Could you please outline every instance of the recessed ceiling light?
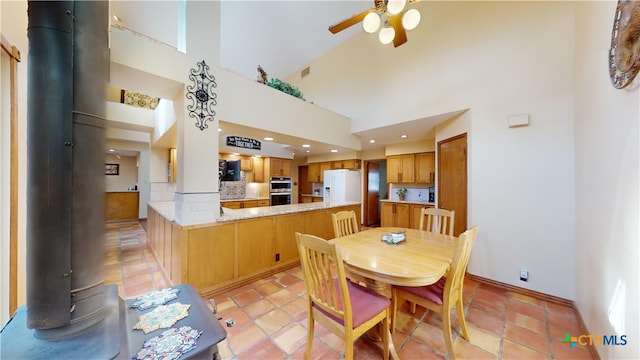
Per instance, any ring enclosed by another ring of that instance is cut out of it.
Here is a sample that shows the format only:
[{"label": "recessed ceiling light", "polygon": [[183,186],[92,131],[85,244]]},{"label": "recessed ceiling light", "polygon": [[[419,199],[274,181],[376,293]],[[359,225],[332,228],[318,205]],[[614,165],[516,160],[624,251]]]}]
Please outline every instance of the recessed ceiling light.
[{"label": "recessed ceiling light", "polygon": [[404,138],[403,139],[408,137],[408,135],[404,134],[400,136],[402,137],[400,138]]},{"label": "recessed ceiling light", "polygon": [[332,149],[331,151],[332,153],[336,153],[339,151],[336,149]]},{"label": "recessed ceiling light", "polygon": [[303,144],[302,147],[304,148],[308,148],[311,146],[308,144]]},{"label": "recessed ceiling light", "polygon": [[107,151],[111,152],[115,152],[115,150],[114,149],[110,149]]},{"label": "recessed ceiling light", "polygon": [[310,153],[310,150],[306,150],[307,153]]},{"label": "recessed ceiling light", "polygon": [[218,128],[218,132],[221,132],[223,130],[220,128]]},{"label": "recessed ceiling light", "polygon": [[264,137],[263,139],[266,141],[272,141],[275,140],[271,137]]},{"label": "recessed ceiling light", "polygon": [[373,139],[369,140],[369,143],[375,143],[375,141],[376,140]]}]

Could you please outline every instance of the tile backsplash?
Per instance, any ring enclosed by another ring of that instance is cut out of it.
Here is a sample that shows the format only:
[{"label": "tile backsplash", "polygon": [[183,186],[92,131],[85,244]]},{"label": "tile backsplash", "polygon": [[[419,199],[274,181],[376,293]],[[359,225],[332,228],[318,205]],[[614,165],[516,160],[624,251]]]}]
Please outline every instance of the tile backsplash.
[{"label": "tile backsplash", "polygon": [[220,200],[242,199],[246,198],[246,181],[242,180],[240,181],[221,181],[220,192]]}]

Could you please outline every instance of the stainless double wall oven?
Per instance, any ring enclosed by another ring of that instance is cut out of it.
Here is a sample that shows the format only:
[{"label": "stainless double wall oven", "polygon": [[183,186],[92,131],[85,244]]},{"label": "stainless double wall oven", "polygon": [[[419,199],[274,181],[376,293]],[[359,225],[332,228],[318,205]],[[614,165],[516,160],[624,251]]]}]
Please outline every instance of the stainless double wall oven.
[{"label": "stainless double wall oven", "polygon": [[292,177],[270,177],[270,198],[271,206],[282,205],[287,205],[291,204],[292,186]]}]

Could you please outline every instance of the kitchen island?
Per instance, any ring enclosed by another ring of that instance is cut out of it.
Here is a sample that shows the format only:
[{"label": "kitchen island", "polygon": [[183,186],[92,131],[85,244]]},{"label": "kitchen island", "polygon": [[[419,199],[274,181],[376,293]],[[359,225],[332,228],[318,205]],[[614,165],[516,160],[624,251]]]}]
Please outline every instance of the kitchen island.
[{"label": "kitchen island", "polygon": [[361,207],[359,202],[326,203],[322,202],[237,209],[223,208],[224,213],[216,222],[184,226],[174,223],[174,202],[157,202],[148,204],[148,237],[152,249],[166,273],[174,285],[189,283],[202,295],[211,295],[232,289],[295,266],[299,264],[298,252],[294,232],[308,233],[327,239],[333,238],[331,213],[344,210],[355,210],[360,222]]}]

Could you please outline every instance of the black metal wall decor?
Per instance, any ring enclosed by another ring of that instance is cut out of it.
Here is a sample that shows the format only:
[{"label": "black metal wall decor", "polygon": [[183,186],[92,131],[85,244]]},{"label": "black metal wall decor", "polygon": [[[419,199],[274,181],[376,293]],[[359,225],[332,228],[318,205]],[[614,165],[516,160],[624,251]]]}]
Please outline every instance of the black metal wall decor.
[{"label": "black metal wall decor", "polygon": [[187,105],[187,109],[190,117],[196,119],[195,126],[202,131],[208,127],[206,121],[214,121],[215,112],[212,107],[217,105],[216,94],[213,89],[217,87],[214,76],[207,73],[210,67],[203,61],[197,63],[198,69],[191,69],[189,79],[194,83],[187,86],[187,91],[186,98],[191,100],[192,104]]}]

